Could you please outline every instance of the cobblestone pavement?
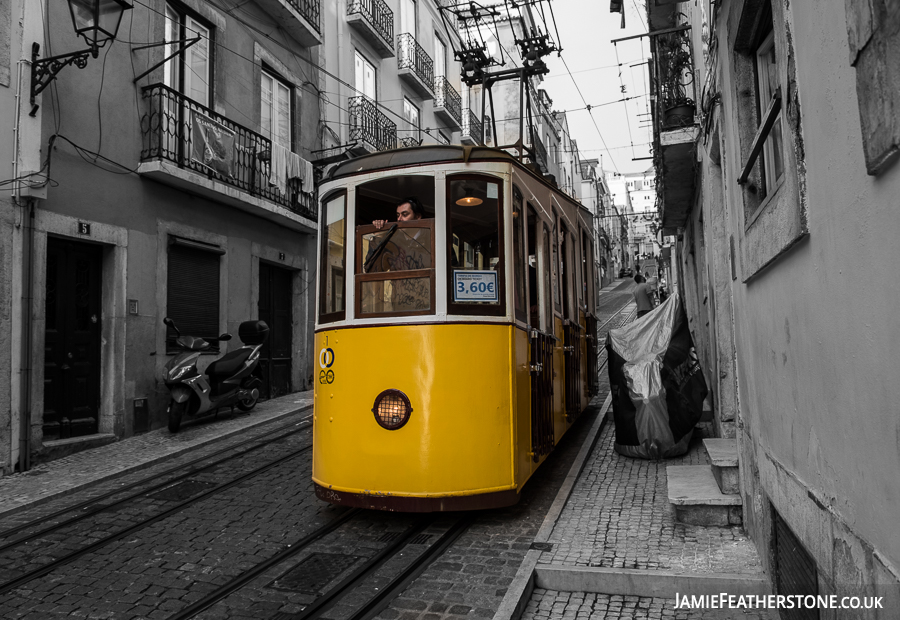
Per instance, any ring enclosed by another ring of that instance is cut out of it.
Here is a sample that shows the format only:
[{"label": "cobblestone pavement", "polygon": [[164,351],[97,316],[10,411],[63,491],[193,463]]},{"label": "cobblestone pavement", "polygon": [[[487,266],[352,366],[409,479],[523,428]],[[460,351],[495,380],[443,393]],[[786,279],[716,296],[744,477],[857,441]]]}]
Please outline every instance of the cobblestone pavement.
[{"label": "cobblestone pavement", "polygon": [[554,545],[552,551],[543,553],[538,563],[545,564],[667,570],[682,573],[721,573],[758,574],[761,568],[755,547],[740,527],[705,527],[676,523],[673,510],[668,502],[665,467],[672,465],[695,465],[709,463],[699,433],[695,431],[689,452],[684,456],[659,462],[622,456],[615,452],[613,446],[615,435],[614,422],[606,425],[550,538]]},{"label": "cobblestone pavement", "polygon": [[601,594],[560,592],[536,589],[523,614],[522,619],[543,620],[547,619],[582,620],[777,620],[778,616],[767,610],[682,609],[675,609],[673,600],[669,599],[637,597],[633,596],[613,596]]}]

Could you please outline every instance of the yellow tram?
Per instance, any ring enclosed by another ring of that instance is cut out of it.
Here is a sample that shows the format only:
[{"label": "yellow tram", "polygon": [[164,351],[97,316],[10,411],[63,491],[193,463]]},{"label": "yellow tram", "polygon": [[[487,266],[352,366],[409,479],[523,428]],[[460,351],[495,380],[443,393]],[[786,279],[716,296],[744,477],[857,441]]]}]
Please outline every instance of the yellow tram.
[{"label": "yellow tram", "polygon": [[[581,412],[596,389],[596,319],[588,310],[596,307],[597,279],[590,212],[540,175],[502,150],[449,146],[429,146],[374,153],[332,167],[322,184],[318,258],[313,473],[317,497],[332,503],[376,509],[418,512],[499,507],[516,503],[522,488]],[[421,212],[398,222],[397,213],[409,210],[408,196],[421,203]]]}]

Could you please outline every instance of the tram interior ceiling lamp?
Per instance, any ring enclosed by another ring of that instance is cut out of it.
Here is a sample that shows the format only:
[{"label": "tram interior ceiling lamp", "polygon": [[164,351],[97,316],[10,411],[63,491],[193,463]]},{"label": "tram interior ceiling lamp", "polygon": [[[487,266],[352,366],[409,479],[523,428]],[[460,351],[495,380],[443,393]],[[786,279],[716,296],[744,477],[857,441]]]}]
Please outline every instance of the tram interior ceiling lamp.
[{"label": "tram interior ceiling lamp", "polygon": [[477,206],[482,204],[483,200],[474,195],[474,190],[469,187],[464,187],[464,197],[461,198],[455,201],[455,204],[461,206]]},{"label": "tram interior ceiling lamp", "polygon": [[124,0],[67,0],[75,32],[79,36],[85,39],[89,47],[85,50],[39,59],[40,44],[33,42],[32,65],[31,70],[32,76],[30,97],[33,108],[30,115],[34,117],[39,106],[34,106],[34,100],[56,77],[65,66],[73,64],[81,70],[87,65],[88,56],[97,58],[100,50],[106,43],[116,38],[123,13],[133,7]]}]

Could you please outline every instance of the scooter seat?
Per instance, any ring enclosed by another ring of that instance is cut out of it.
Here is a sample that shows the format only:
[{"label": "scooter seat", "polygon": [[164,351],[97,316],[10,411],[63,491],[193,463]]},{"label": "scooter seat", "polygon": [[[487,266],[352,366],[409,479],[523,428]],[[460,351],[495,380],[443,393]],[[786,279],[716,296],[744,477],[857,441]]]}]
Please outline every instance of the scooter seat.
[{"label": "scooter seat", "polygon": [[216,360],[209,365],[206,370],[206,374],[211,377],[226,377],[235,374],[250,355],[252,351],[247,348],[241,348],[227,353],[221,358]]}]

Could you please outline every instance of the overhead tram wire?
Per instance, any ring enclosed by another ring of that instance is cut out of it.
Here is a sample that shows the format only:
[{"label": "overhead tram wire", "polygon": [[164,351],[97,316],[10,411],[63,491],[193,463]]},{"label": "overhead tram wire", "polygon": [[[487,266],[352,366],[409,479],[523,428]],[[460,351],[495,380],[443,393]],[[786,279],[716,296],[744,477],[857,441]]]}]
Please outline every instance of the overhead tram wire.
[{"label": "overhead tram wire", "polygon": [[[558,56],[563,63],[572,81],[588,112],[594,126],[604,146],[609,151],[608,147],[592,113],[592,106],[587,103],[578,84],[569,68],[565,59],[560,51]],[[613,164],[614,169],[619,173],[619,169],[610,151],[610,160]]]},{"label": "overhead tram wire", "polygon": [[[633,145],[634,142],[630,122],[630,118],[628,114],[627,104],[623,104],[625,108],[625,112],[626,122],[628,130],[630,143]],[[621,65],[618,74],[622,93],[625,93],[625,86],[622,77]],[[621,63],[619,58],[617,46],[614,42],[614,47],[617,63]],[[633,159],[637,156],[632,148],[632,157]]]}]

